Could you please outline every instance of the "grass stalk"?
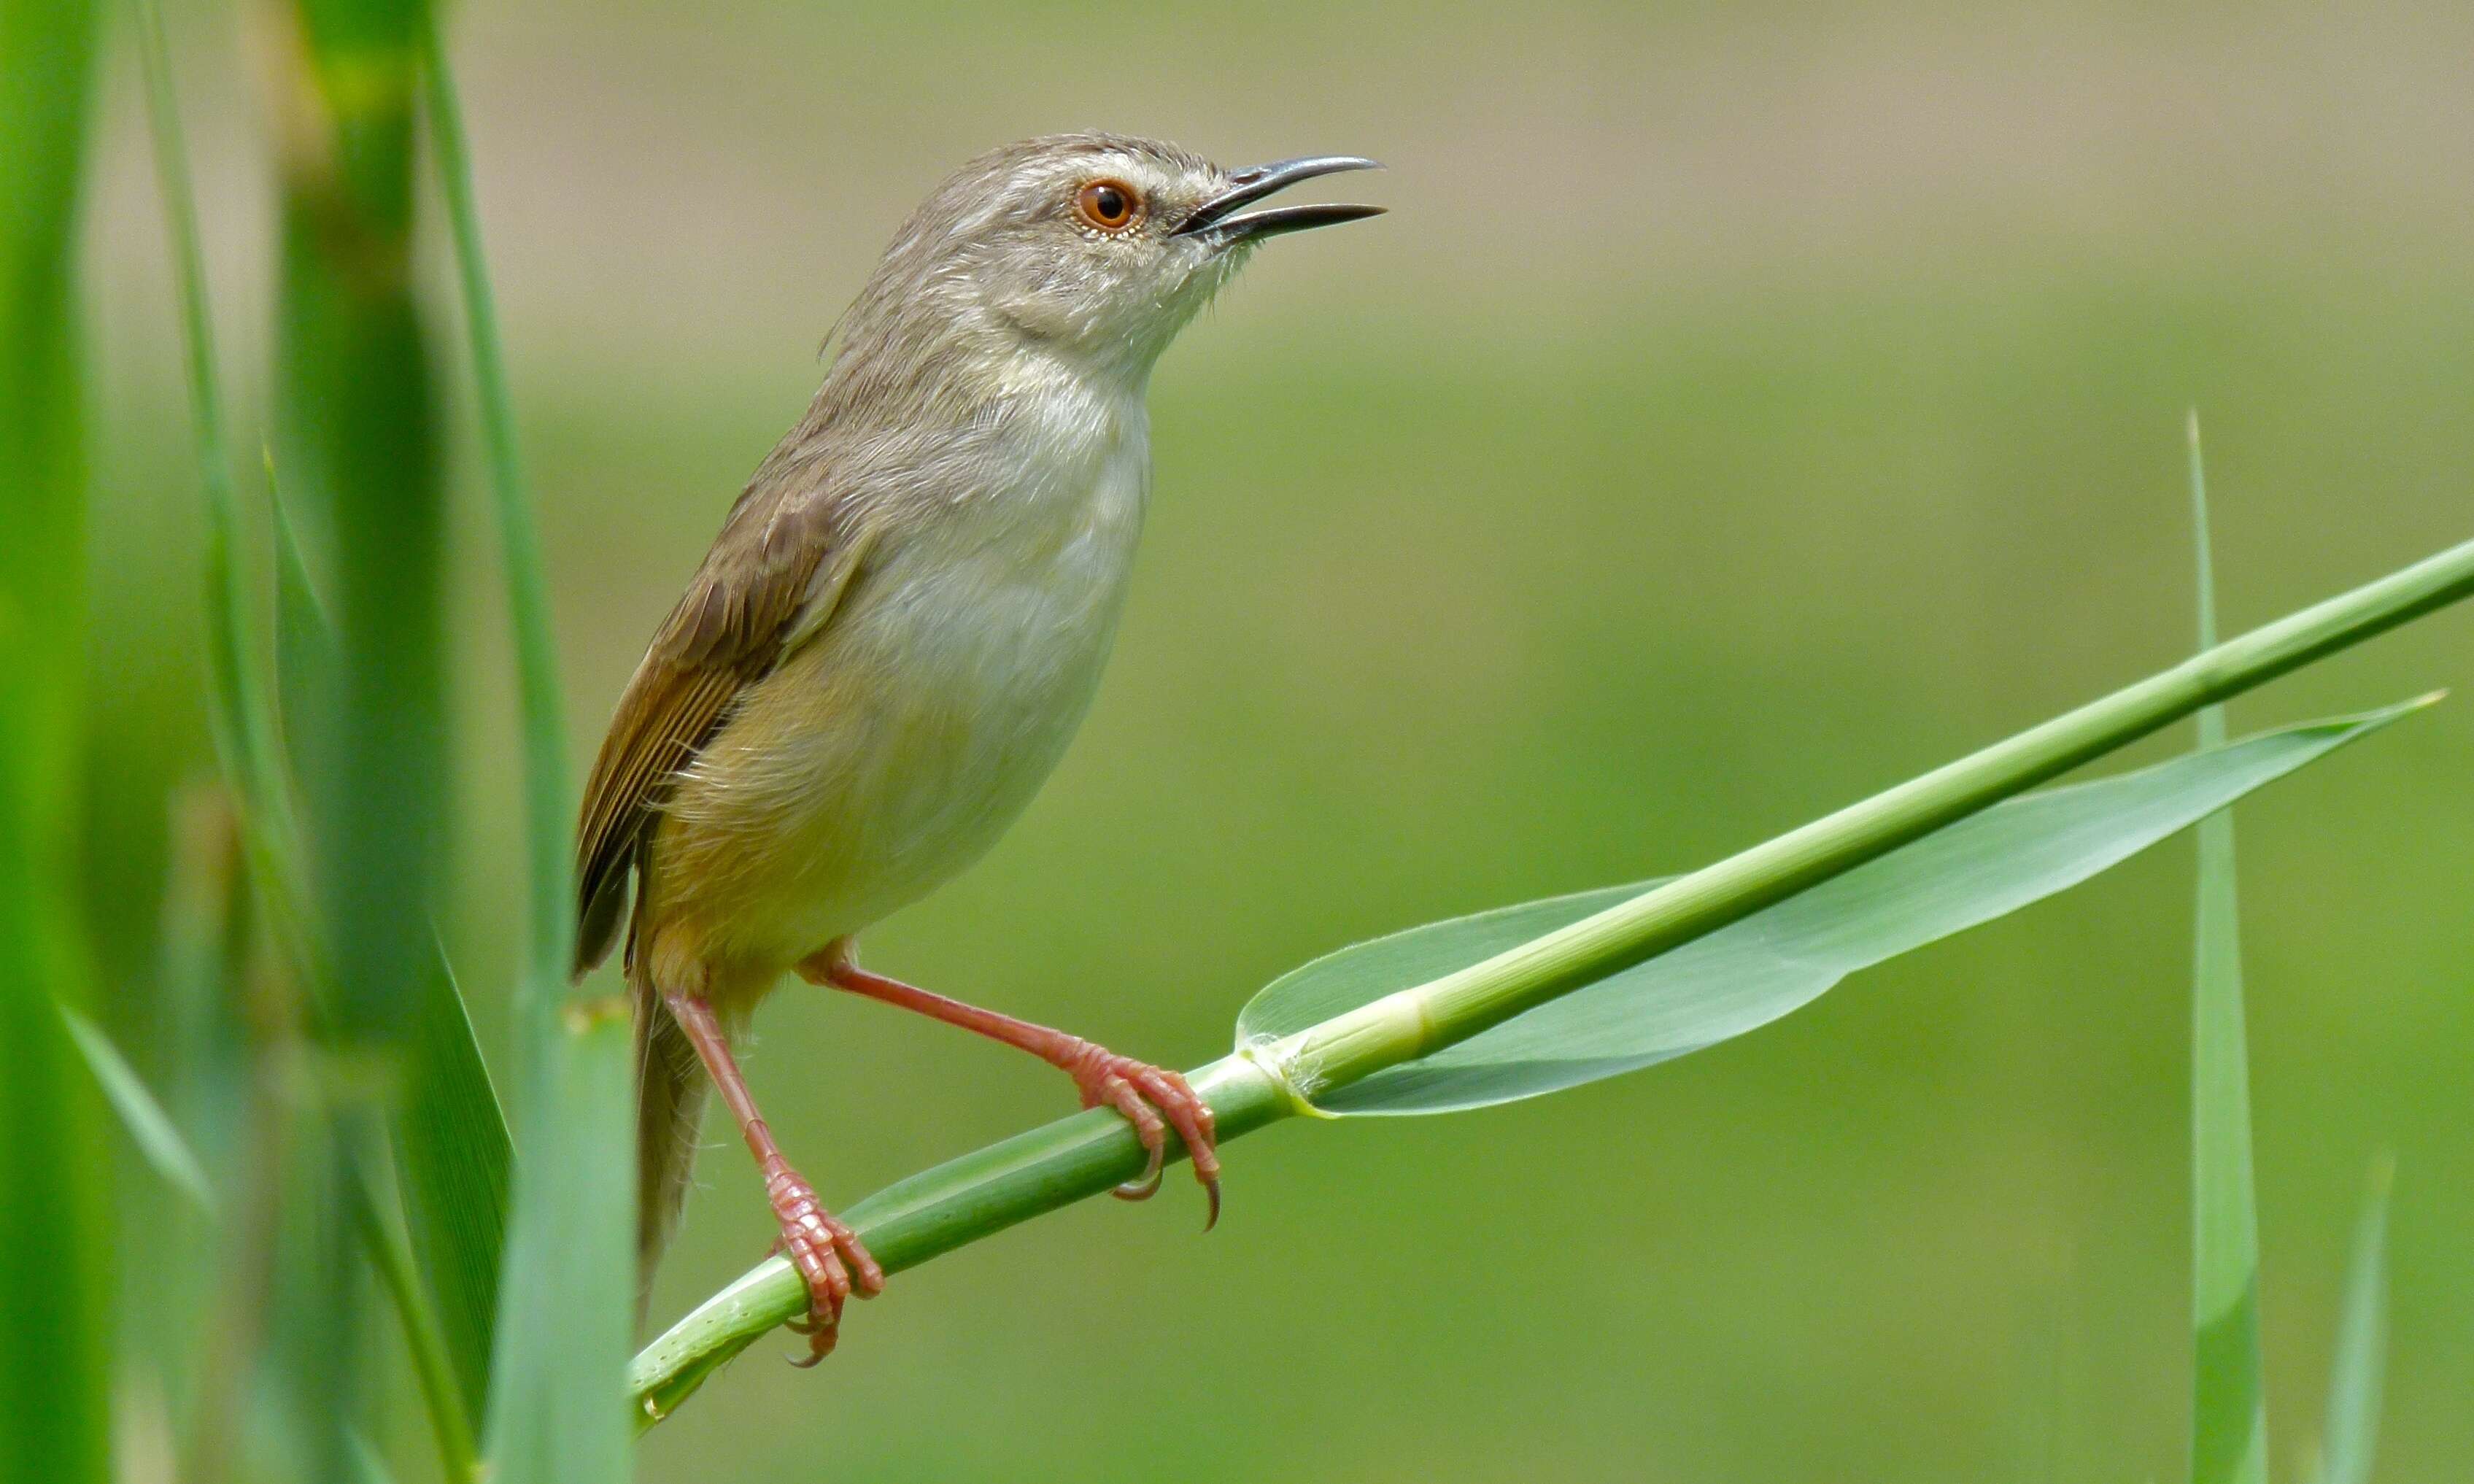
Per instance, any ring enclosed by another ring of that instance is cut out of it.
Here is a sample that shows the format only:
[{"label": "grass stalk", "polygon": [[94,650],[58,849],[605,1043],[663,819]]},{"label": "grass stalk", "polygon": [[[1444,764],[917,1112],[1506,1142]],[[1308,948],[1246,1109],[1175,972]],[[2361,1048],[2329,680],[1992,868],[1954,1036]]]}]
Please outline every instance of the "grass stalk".
[{"label": "grass stalk", "polygon": [[[1251,1046],[1188,1075],[1218,1113],[1223,1138],[1234,1138],[1305,1107],[1305,1097],[1453,1044],[1550,999],[1699,937],[2267,681],[2474,594],[2474,540],[2209,649],[2177,666],[1903,785],[1465,970],[1388,996],[1269,1045]],[[908,1267],[1101,1190],[1140,1171],[1143,1155],[1124,1121],[1104,1111],[1076,1115],[915,1176],[843,1213],[889,1269]],[[694,1310],[640,1353],[629,1374],[641,1426],[668,1415],[710,1373],[765,1332],[804,1311],[804,1293],[789,1265],[776,1258],[757,1267]]]},{"label": "grass stalk", "polygon": [[570,879],[570,814],[555,647],[540,540],[521,467],[502,344],[486,262],[461,111],[435,13],[424,6],[418,37],[431,140],[454,240],[500,538],[521,691],[530,895],[530,946],[518,1016],[525,1076],[517,1114],[526,1159],[516,1169],[492,1378],[488,1445],[494,1477],[508,1484],[594,1484],[626,1478],[630,1461],[626,1423],[613,1393],[626,1360],[636,1282],[629,1025],[623,1004],[564,1001],[575,926]]},{"label": "grass stalk", "polygon": [[9,1060],[0,1086],[0,1308],[10,1341],[0,1359],[0,1392],[14,1399],[0,1448],[0,1473],[53,1484],[98,1484],[109,1475],[111,1305],[105,1210],[111,1167],[98,1102],[58,1010],[85,1003],[85,973],[75,881],[85,633],[85,425],[74,261],[98,18],[90,0],[0,0],[0,1022]]},{"label": "grass stalk", "polygon": [[2375,1162],[2354,1235],[2333,1363],[2319,1484],[2368,1484],[2376,1450],[2388,1340],[2388,1219],[2394,1174],[2394,1157],[2384,1154]]},{"label": "grass stalk", "polygon": [[261,673],[244,653],[253,604],[241,558],[241,523],[230,457],[195,201],[161,14],[157,0],[129,0],[142,74],[161,205],[168,231],[182,329],[183,361],[196,459],[206,499],[210,681],[215,700],[209,712],[226,771],[244,791],[248,815],[289,838],[289,805]]},{"label": "grass stalk", "polygon": [[456,93],[434,11],[425,12],[420,38],[430,135],[454,242],[498,529],[520,682],[528,865],[530,932],[528,992],[554,997],[569,976],[575,930],[570,860],[572,803],[569,796],[565,733],[551,612],[541,540],[520,459],[509,378],[482,239],[467,138]]},{"label": "grass stalk", "polygon": [[[2228,810],[2196,826],[2197,878],[2195,935],[2192,1066],[2194,1371],[2192,1423],[2193,1484],[2265,1484],[2268,1475],[2265,1380],[2260,1335],[2258,1245],[2243,976],[2240,950],[2234,822]],[[2212,543],[2196,412],[2187,422],[2189,471],[2196,560],[2197,637],[2202,653],[2218,643]],[[2200,746],[2221,746],[2227,733],[2222,706],[2210,704],[2196,716]]]}]

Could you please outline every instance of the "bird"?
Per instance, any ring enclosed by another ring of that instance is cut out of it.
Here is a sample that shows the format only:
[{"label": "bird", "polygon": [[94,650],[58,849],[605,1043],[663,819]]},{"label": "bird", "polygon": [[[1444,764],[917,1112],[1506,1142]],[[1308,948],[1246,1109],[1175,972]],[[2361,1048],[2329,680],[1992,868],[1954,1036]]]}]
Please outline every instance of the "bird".
[{"label": "bird", "polygon": [[1381,214],[1355,203],[1249,207],[1302,180],[1380,166],[1359,156],[1309,156],[1233,171],[1154,139],[1090,132],[1028,138],[964,163],[910,214],[839,323],[826,375],[807,410],[758,467],[621,693],[583,794],[576,846],[578,981],[620,945],[636,1034],[640,1303],[681,1213],[708,1089],[717,1089],[758,1165],[786,1255],[807,1287],[808,1365],[834,1349],[846,1298],[882,1292],[884,1269],[783,1153],[735,1059],[756,1007],[788,976],[911,1010],[1031,1052],[1073,1078],[1084,1107],[1112,1107],[1133,1126],[1149,1156],[1144,1176],[1116,1192],[1139,1200],[1157,1190],[1169,1132],[1184,1146],[1217,1221],[1220,1169],[1210,1110],[1179,1075],[1075,1036],[861,969],[856,936],[961,872],[999,839],[1056,765],[1089,707],[1114,638],[1152,487],[1146,392],[1159,355],[1260,245],[1276,236]]}]

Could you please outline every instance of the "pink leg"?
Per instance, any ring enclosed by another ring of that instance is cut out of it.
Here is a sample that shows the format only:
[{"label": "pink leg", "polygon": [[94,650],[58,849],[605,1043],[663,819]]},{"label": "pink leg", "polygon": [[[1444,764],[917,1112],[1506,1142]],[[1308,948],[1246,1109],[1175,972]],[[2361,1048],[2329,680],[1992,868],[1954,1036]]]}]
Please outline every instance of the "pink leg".
[{"label": "pink leg", "polygon": [[824,1209],[809,1182],[789,1166],[757,1108],[709,1003],[682,993],[664,997],[668,1009],[693,1045],[740,1126],[764,1179],[766,1194],[782,1231],[780,1246],[799,1272],[810,1293],[810,1320],[798,1327],[810,1336],[811,1355],[799,1365],[812,1366],[833,1350],[843,1302],[854,1291],[865,1299],[883,1291],[884,1272],[853,1230]]},{"label": "pink leg", "polygon": [[800,964],[799,973],[812,983],[845,990],[926,1015],[1030,1052],[1071,1075],[1086,1107],[1105,1105],[1116,1108],[1133,1127],[1150,1157],[1143,1178],[1115,1191],[1124,1200],[1145,1200],[1159,1188],[1167,1128],[1174,1128],[1191,1156],[1194,1172],[1209,1196],[1205,1229],[1216,1224],[1222,1204],[1213,1112],[1178,1073],[1124,1058],[1082,1038],[954,1000],[860,968],[845,938]]}]

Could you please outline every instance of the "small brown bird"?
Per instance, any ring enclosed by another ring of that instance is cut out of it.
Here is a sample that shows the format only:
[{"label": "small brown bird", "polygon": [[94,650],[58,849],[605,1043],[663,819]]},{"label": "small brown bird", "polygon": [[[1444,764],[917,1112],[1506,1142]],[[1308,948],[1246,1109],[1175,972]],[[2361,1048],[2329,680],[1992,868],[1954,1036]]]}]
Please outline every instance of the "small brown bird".
[{"label": "small brown bird", "polygon": [[1059,1032],[948,999],[861,969],[853,936],[957,874],[996,841],[1050,773],[1088,707],[1113,636],[1151,485],[1145,392],[1155,359],[1258,244],[1277,234],[1377,214],[1355,204],[1240,209],[1294,182],[1374,165],[1352,156],[1298,158],[1232,173],[1166,144],[1097,134],[1035,138],[983,155],[948,179],[906,223],[842,323],[839,350],[807,413],[759,468],[625,690],[588,783],[578,836],[579,977],[610,954],[623,921],[639,1056],[640,1260],[646,1284],[683,1203],[708,1074],[758,1159],[784,1245],[811,1293],[811,1362],[831,1350],[845,1297],[882,1289],[882,1269],[783,1156],[734,1063],[733,1042],[784,972],[918,1011],[1030,1051],[1073,1076],[1085,1107],[1111,1106],[1133,1124],[1151,1156],[1147,1176],[1117,1193],[1139,1200],[1157,1189],[1167,1130],[1174,1128],[1219,1211],[1212,1114],[1179,1076]]}]

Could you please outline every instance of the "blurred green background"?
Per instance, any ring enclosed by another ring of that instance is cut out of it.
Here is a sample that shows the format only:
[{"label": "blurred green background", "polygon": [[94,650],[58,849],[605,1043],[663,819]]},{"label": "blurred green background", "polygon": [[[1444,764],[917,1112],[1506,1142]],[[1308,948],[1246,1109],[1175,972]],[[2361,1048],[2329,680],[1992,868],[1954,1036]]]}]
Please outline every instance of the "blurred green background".
[{"label": "blurred green background", "polygon": [[[982,868],[868,936],[871,964],[1171,1062],[1210,1058],[1250,989],[1306,956],[1420,919],[1705,863],[2173,660],[2193,630],[2180,419],[2205,418],[2226,625],[2241,628],[2465,537],[2474,446],[2474,14],[2461,5],[1979,8],[1943,4],[841,6],[769,0],[507,0],[455,16],[483,202],[551,560],[580,766],[633,663],[748,473],[813,390],[815,346],[901,217],[953,163],[1001,139],[1077,126],[1162,134],[1231,163],[1325,150],[1381,157],[1383,222],[1274,246],[1159,369],[1153,522],[1115,665],[1086,733],[1029,816]],[[1228,1219],[1205,1241],[1188,1181],[1147,1209],[1094,1202],[901,1277],[813,1375],[759,1348],[643,1446],[644,1479],[2144,1479],[2181,1472],[2187,1398],[2189,846],[2178,841],[2056,903],[1862,978],[1801,1016],[1699,1058],[1550,1101],[1445,1120],[1287,1127],[1231,1149]],[[2474,1083],[2468,934],[2474,713],[2460,700],[2242,811],[2272,1445],[2286,1473],[2315,1446],[2346,1230],[2374,1151],[2398,1153],[2387,1480],[2461,1479],[2474,1464]],[[119,56],[108,89],[89,231],[97,394],[91,890],[112,1020],[141,1047],[166,791],[210,770],[198,675],[197,505],[133,69]],[[1060,1080],[952,1032],[792,986],[767,1008],[749,1071],[778,1131],[835,1203],[1063,1109]],[[460,450],[460,899],[446,929],[498,1054],[521,919],[513,701],[471,447]],[[174,19],[234,385],[262,387],[272,267],[258,13],[181,6]],[[2457,614],[2244,701],[2238,730],[2474,681]],[[663,1322],[764,1253],[771,1230],[749,1166],[718,1126],[654,1304]],[[450,305],[434,222],[424,271]]]}]

